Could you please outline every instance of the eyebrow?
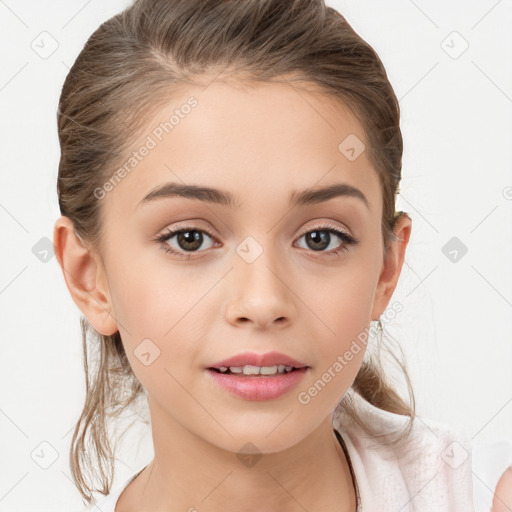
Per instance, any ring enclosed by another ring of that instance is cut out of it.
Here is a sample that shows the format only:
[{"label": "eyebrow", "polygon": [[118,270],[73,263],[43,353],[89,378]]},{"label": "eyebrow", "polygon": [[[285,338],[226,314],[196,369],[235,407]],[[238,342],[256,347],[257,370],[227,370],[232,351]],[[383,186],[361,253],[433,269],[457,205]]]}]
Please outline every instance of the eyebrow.
[{"label": "eyebrow", "polygon": [[[160,198],[181,197],[199,200],[205,202],[217,204],[234,209],[240,208],[240,204],[232,193],[225,191],[205,186],[195,185],[189,185],[170,182],[159,186],[148,193],[140,202],[137,207]],[[290,206],[298,206],[316,204],[327,201],[336,197],[353,197],[362,201],[369,210],[369,202],[362,191],[346,183],[340,183],[313,189],[306,189],[302,191],[293,191],[288,202]]]}]

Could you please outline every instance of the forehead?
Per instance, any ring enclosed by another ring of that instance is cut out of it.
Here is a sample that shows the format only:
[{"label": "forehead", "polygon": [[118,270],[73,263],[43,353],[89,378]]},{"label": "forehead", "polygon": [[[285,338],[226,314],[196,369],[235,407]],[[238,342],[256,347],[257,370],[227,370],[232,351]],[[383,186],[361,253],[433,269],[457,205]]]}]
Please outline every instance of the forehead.
[{"label": "forehead", "polygon": [[[254,83],[247,85],[211,81],[209,85],[180,87],[147,116],[149,120],[127,156],[125,168],[127,176],[112,192],[109,199],[123,204],[132,211],[146,194],[157,185],[172,181],[187,184],[198,184],[230,190],[243,201],[251,196],[268,199],[270,191],[299,190],[342,182],[348,183],[363,190],[370,203],[370,210],[377,214],[382,210],[378,178],[370,163],[366,150],[362,150],[368,143],[361,123],[344,103],[324,94],[307,90],[292,83]],[[345,152],[347,144],[362,152],[356,158],[348,159]],[[289,192],[281,196],[288,201]]]}]

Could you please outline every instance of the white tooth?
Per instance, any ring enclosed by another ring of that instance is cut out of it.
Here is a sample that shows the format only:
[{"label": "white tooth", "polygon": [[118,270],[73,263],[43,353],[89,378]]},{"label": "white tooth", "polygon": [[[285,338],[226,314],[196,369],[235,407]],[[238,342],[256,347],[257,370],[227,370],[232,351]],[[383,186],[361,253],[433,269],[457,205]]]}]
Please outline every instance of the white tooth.
[{"label": "white tooth", "polygon": [[275,366],[269,367],[261,367],[260,370],[260,374],[267,375],[273,375],[277,373],[277,366],[273,365]]},{"label": "white tooth", "polygon": [[242,367],[229,367],[229,370],[233,373],[242,373],[243,369]]},{"label": "white tooth", "polygon": [[258,375],[260,372],[260,367],[256,366],[249,365],[245,365],[243,368],[243,373],[246,375]]},{"label": "white tooth", "polygon": [[220,369],[219,367],[220,372],[224,373],[227,372],[228,368],[226,367],[221,366]]},{"label": "white tooth", "polygon": [[285,365],[278,365],[278,372],[280,373],[284,373],[285,369]]},{"label": "white tooth", "polygon": [[287,372],[291,372],[293,367],[291,366],[285,366],[285,371]]}]

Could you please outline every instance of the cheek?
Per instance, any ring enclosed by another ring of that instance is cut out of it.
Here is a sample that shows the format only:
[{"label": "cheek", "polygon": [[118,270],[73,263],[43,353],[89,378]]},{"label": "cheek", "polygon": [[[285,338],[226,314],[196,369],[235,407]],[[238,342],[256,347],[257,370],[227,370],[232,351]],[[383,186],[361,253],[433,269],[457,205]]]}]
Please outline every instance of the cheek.
[{"label": "cheek", "polygon": [[375,287],[370,272],[364,267],[360,269],[352,267],[350,274],[343,275],[337,280],[332,279],[324,284],[316,295],[315,306],[311,308],[324,325],[320,327],[324,334],[319,338],[323,341],[317,345],[318,357],[322,371],[330,367],[342,358],[343,372],[348,381],[351,377],[355,377],[362,361],[369,337],[369,332]]},{"label": "cheek", "polygon": [[375,290],[375,283],[370,267],[353,265],[349,268],[343,269],[340,273],[339,278],[331,278],[323,282],[316,294],[316,309],[328,319],[337,335],[353,334],[354,329],[363,328],[370,322]]},{"label": "cheek", "polygon": [[153,261],[155,249],[142,248],[138,250],[128,250],[129,245],[136,247],[135,241],[133,244],[120,244],[118,252],[119,256],[110,263],[109,282],[113,307],[116,317],[123,326],[124,330],[133,338],[133,342],[146,337],[162,338],[167,331],[177,322],[182,314],[183,305],[187,302],[187,287],[183,287],[179,281],[180,277],[177,271],[173,274],[168,272],[168,267]]},{"label": "cheek", "polygon": [[[144,265],[133,258],[118,265],[111,278],[111,297],[115,315],[127,355],[136,374],[146,372],[148,367],[152,368],[151,379],[157,370],[158,374],[167,369],[177,376],[184,374],[191,365],[200,365],[200,341],[204,339],[212,320],[210,310],[205,311],[207,301],[201,299],[211,287],[211,283],[204,283],[200,280],[194,286],[190,281],[190,277],[177,269],[171,276],[167,269],[151,265]],[[150,365],[143,365],[148,360],[155,359]],[[140,376],[141,382],[149,377]]]}]

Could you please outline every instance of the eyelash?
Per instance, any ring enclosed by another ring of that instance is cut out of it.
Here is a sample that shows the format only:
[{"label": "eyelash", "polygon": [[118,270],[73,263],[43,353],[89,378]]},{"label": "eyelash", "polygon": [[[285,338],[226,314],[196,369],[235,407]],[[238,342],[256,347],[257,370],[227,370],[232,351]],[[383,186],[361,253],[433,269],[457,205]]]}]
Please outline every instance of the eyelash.
[{"label": "eyelash", "polygon": [[[194,251],[190,253],[182,253],[169,246],[166,242],[176,235],[188,231],[192,231],[204,233],[213,239],[216,237],[207,229],[198,229],[197,226],[188,225],[175,230],[168,229],[167,231],[154,239],[155,242],[159,243],[162,248],[166,253],[170,253],[184,259],[189,259],[196,253],[202,251]],[[348,251],[350,245],[355,245],[359,242],[354,238],[343,231],[339,230],[335,225],[327,223],[304,232],[299,238],[300,238],[309,233],[316,231],[326,231],[330,233],[333,233],[340,238],[344,242],[338,248],[330,251],[331,252],[319,251],[311,251],[328,254],[334,256]]]}]

